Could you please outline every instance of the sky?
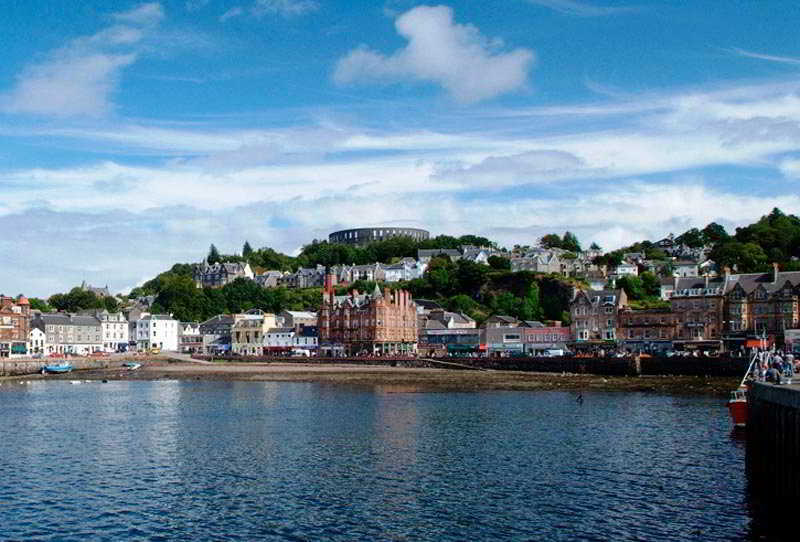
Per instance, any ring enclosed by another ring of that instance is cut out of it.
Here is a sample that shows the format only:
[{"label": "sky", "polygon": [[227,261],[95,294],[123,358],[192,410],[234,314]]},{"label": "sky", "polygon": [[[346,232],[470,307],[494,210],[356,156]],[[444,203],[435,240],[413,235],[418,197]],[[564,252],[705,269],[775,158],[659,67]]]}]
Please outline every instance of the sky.
[{"label": "sky", "polygon": [[788,0],[673,0],[454,0],[441,4],[399,0],[166,0],[154,2],[48,0],[4,3],[0,20],[0,255],[0,293],[45,297],[85,282],[123,292],[179,262],[200,262],[213,242],[223,253],[239,252],[244,242],[294,254],[305,244],[343,228],[380,225],[422,227],[434,234],[486,236],[506,246],[533,244],[545,233],[573,231],[586,247],[593,241],[610,250],[641,239],[656,239],[716,221],[732,231],[777,208],[800,214],[800,3]]}]

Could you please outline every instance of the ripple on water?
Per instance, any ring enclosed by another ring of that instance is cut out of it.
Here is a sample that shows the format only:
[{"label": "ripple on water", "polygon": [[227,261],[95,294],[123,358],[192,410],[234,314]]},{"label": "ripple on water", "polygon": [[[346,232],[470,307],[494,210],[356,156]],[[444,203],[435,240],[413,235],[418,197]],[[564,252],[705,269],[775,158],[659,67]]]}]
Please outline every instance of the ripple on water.
[{"label": "ripple on water", "polygon": [[732,540],[747,537],[749,517],[744,507],[743,447],[729,438],[724,404],[710,398],[676,398],[637,394],[585,393],[583,408],[575,404],[572,394],[553,392],[391,394],[310,384],[153,382],[110,383],[104,386],[72,386],[52,381],[35,387],[8,386],[0,396],[5,415],[0,419],[0,539],[82,540],[103,539],[351,540],[356,539],[427,540],[503,539],[594,540]]}]

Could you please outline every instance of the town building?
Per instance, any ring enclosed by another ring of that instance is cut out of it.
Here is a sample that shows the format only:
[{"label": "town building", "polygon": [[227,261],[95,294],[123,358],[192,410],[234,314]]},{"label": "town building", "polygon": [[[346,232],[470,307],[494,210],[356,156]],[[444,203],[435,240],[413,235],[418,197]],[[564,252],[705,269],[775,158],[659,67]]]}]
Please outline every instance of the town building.
[{"label": "town building", "polygon": [[430,238],[430,234],[427,230],[416,228],[392,227],[376,227],[372,228],[358,228],[342,230],[331,233],[328,239],[330,243],[344,244],[364,246],[370,243],[400,237],[408,237],[416,241],[423,241]]},{"label": "town building", "polygon": [[179,348],[179,328],[180,322],[170,315],[160,314],[149,314],[136,321],[136,332],[135,336],[137,351],[145,351],[157,349],[163,351],[171,351],[176,352]]},{"label": "town building", "polygon": [[676,326],[676,330],[674,343],[677,349],[718,350],[723,348],[722,335],[723,337],[725,292],[727,288],[727,277],[712,279],[708,277],[675,277],[673,289],[669,299]]},{"label": "town building", "polygon": [[509,316],[505,315],[493,315],[483,322],[483,328],[500,327],[518,327],[521,322],[514,317]]},{"label": "town building", "polygon": [[26,297],[20,296],[16,301],[13,297],[0,296],[0,358],[9,358],[27,355],[31,319],[30,304]]},{"label": "town building", "polygon": [[116,312],[112,313],[107,310],[92,309],[92,310],[81,311],[81,314],[93,316],[101,322],[102,331],[103,351],[108,352],[122,352],[128,350],[130,332],[128,320],[122,312]]},{"label": "town building", "polygon": [[619,312],[620,343],[627,349],[633,351],[657,353],[672,349],[677,332],[677,322],[676,315],[667,308],[645,309],[633,309],[626,307]]},{"label": "town building", "polygon": [[336,296],[333,289],[333,277],[329,274],[323,294],[323,301],[318,320],[319,326],[319,342],[321,354],[325,355],[390,354],[410,354],[416,352],[418,342],[417,313],[416,306],[409,292],[405,290],[391,290],[387,288],[382,291],[376,286],[372,294],[360,293],[355,290],[350,295]]},{"label": "town building", "polygon": [[571,335],[574,341],[585,344],[602,343],[609,341],[616,341],[619,334],[618,329],[618,314],[621,309],[627,306],[627,296],[624,290],[620,289],[612,290],[577,290],[570,305],[571,323]]},{"label": "town building", "polygon": [[105,287],[95,287],[86,283],[84,280],[79,288],[83,291],[87,291],[93,293],[100,298],[111,297],[111,294],[107,284]]},{"label": "town building", "polygon": [[295,311],[286,310],[279,312],[277,318],[282,327],[297,328],[301,326],[316,326],[318,317],[317,312],[305,311]]},{"label": "town building", "polygon": [[481,343],[481,330],[476,328],[447,328],[437,320],[429,320],[424,322],[424,326],[419,329],[418,349],[419,355],[428,356],[461,355],[476,355],[486,350],[485,343]]},{"label": "town building", "polygon": [[203,336],[200,331],[200,324],[196,322],[181,322],[179,326],[179,345],[178,349],[180,353],[197,354],[204,353],[203,344]]},{"label": "town building", "polygon": [[223,355],[231,352],[231,347],[232,339],[231,335],[233,326],[236,320],[234,315],[222,314],[213,317],[199,324],[199,332],[202,337],[202,353],[208,355]]},{"label": "town building", "polygon": [[313,268],[300,268],[293,273],[288,273],[282,276],[278,283],[279,286],[283,286],[289,288],[302,288],[321,287],[324,283],[325,275],[326,271],[324,266],[318,265]]},{"label": "town building", "polygon": [[284,277],[287,273],[280,271],[271,270],[260,274],[256,274],[253,280],[263,288],[274,288],[281,285]]},{"label": "town building", "polygon": [[62,354],[86,355],[99,351],[103,351],[103,334],[101,321],[92,315],[60,313],[40,313],[36,315],[33,325],[44,330],[46,336],[45,341],[45,354],[57,353]]},{"label": "town building", "polygon": [[265,336],[270,329],[278,327],[275,315],[258,310],[252,310],[243,314],[234,316],[234,323],[231,330],[231,350],[233,354],[243,356],[259,356],[263,354],[264,350],[264,340]]},{"label": "town building", "polygon": [[383,279],[386,282],[390,282],[408,281],[421,278],[427,268],[427,263],[418,261],[411,258],[404,258],[396,264],[382,265]]},{"label": "town building", "polygon": [[482,343],[486,345],[489,356],[523,356],[525,347],[524,342],[525,329],[517,326],[511,326],[500,325],[483,328],[481,332],[482,338]]},{"label": "town building", "polygon": [[29,354],[44,354],[46,351],[46,334],[44,330],[44,326],[42,322],[34,320],[32,320],[29,336]]},{"label": "town building", "polygon": [[524,354],[532,356],[548,355],[549,353],[560,352],[562,355],[568,351],[568,345],[571,340],[571,329],[567,326],[562,326],[560,322],[548,322],[547,324],[540,322],[535,322],[531,323],[527,323],[521,330],[523,334]]},{"label": "town building", "polygon": [[243,278],[254,279],[254,274],[248,263],[237,262],[233,263],[226,263],[220,262],[213,264],[209,264],[205,259],[202,263],[193,265],[193,280],[198,288],[204,287],[215,288],[221,287],[239,278]]}]

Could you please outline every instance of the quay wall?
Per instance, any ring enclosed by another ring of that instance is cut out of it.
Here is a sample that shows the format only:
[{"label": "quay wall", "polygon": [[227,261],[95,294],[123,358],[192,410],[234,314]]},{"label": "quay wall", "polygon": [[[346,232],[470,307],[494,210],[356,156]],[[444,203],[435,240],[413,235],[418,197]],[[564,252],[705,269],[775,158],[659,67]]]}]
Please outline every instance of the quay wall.
[{"label": "quay wall", "polygon": [[755,495],[789,497],[800,497],[800,388],[794,386],[754,383],[748,396],[749,414],[746,431],[747,435],[746,462],[751,490]]},{"label": "quay wall", "polygon": [[259,362],[304,363],[319,364],[342,363],[358,365],[378,365],[422,368],[427,367],[441,367],[457,369],[486,369],[557,373],[563,372],[609,376],[661,375],[680,376],[740,377],[746,370],[749,361],[745,358],[710,357],[668,358],[643,358],[639,360],[632,358],[601,357],[594,358],[566,357],[525,357],[491,358],[448,357],[426,358],[376,357],[338,357],[334,358],[320,357],[285,357],[279,356],[235,357],[204,356],[194,355],[194,359],[240,362]]},{"label": "quay wall", "polygon": [[[64,362],[63,358],[54,360],[9,360],[0,362],[0,376],[14,376],[27,375],[39,373],[44,365]],[[81,369],[98,369],[107,368],[111,366],[110,360],[83,358],[72,358],[67,360],[76,370]]]}]

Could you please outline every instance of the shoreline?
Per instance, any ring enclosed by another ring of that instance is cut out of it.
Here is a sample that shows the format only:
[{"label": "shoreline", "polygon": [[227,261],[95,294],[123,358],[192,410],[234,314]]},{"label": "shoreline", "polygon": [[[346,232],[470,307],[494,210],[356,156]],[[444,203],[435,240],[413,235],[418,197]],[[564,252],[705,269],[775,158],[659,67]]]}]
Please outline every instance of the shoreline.
[{"label": "shoreline", "polygon": [[638,392],[679,395],[705,395],[725,397],[738,386],[739,378],[690,376],[608,376],[568,373],[544,373],[496,370],[458,370],[431,368],[408,368],[371,365],[275,363],[201,363],[159,362],[144,362],[140,369],[132,371],[117,367],[79,370],[71,373],[52,375],[23,375],[0,378],[0,381],[35,380],[151,381],[166,380],[242,381],[259,382],[311,382],[344,385],[380,387],[386,391],[405,392],[486,391],[605,391]]}]

